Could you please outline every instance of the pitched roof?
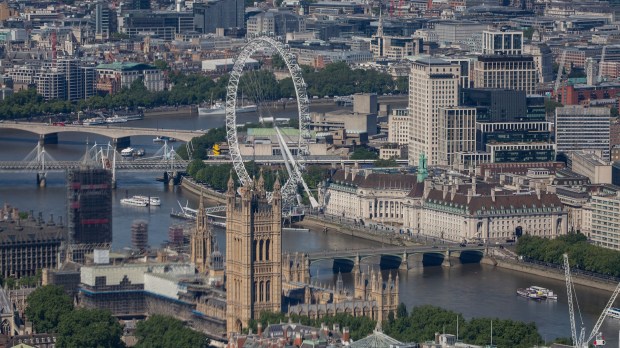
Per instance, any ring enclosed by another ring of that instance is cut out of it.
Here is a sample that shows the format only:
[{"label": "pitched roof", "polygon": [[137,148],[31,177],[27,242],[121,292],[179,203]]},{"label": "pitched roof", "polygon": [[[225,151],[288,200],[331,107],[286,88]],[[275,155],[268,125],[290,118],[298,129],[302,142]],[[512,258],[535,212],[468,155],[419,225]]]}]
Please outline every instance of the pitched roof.
[{"label": "pitched roof", "polygon": [[354,177],[352,173],[347,173],[343,170],[337,170],[332,176],[332,182],[334,182],[356,186],[362,188],[387,189],[395,189],[410,190],[417,184],[417,179],[415,175],[403,174],[370,173],[365,176],[363,172],[358,173]]},{"label": "pitched roof", "polygon": [[352,348],[388,348],[394,345],[402,345],[403,343],[385,334],[379,330],[375,330],[372,334],[364,338],[357,341],[351,343],[350,346]]}]

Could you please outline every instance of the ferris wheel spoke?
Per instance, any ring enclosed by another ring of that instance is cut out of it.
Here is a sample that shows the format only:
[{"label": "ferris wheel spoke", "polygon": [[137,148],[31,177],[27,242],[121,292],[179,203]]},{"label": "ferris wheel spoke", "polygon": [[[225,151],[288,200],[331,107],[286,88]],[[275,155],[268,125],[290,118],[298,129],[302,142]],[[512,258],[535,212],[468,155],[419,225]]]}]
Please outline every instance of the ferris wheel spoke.
[{"label": "ferris wheel spoke", "polygon": [[[295,170],[288,170],[289,177],[287,181],[282,187],[282,195],[285,205],[293,206],[298,200],[297,189],[299,185],[307,186],[303,181],[302,172],[305,167],[304,159],[309,153],[309,142],[311,138],[309,127],[310,120],[309,109],[309,100],[306,89],[307,86],[302,75],[302,70],[297,63],[296,57],[287,50],[283,44],[269,37],[258,37],[248,42],[244,47],[235,61],[228,81],[226,101],[226,120],[227,138],[234,169],[242,185],[252,185],[252,179],[245,168],[239,148],[236,117],[237,96],[239,84],[247,59],[257,51],[263,49],[271,49],[281,56],[292,78],[297,101],[299,124],[299,134],[296,144],[298,148],[298,154],[285,159]],[[268,199],[272,193],[267,193]]]}]

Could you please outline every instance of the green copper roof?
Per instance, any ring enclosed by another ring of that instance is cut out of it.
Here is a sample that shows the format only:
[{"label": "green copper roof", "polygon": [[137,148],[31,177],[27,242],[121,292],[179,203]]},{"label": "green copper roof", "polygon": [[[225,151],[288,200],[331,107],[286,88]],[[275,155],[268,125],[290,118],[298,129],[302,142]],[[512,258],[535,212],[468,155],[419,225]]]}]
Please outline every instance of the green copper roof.
[{"label": "green copper roof", "polygon": [[98,65],[95,69],[106,69],[122,71],[141,70],[151,69],[155,69],[155,67],[147,64],[142,63],[126,62],[112,62],[114,63],[102,64]]}]

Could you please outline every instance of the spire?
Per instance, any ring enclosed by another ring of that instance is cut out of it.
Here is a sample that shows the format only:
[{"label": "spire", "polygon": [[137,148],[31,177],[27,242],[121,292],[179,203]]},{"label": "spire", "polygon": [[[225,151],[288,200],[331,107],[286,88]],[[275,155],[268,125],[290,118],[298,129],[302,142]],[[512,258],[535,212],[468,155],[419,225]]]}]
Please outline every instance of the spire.
[{"label": "spire", "polygon": [[276,192],[280,193],[281,187],[279,171],[276,172],[276,177],[275,182],[273,188],[274,193]]},{"label": "spire", "polygon": [[262,198],[263,196],[264,198],[265,188],[265,182],[263,173],[263,169],[261,166],[260,171],[259,178],[257,182],[256,188],[257,192],[259,192]]},{"label": "spire", "polygon": [[380,5],[380,8],[379,21],[376,35],[377,37],[381,37],[384,35],[383,32],[383,26],[382,9]]},{"label": "spire", "polygon": [[199,211],[204,210],[204,198],[203,187],[202,184],[200,190],[199,207]]},{"label": "spire", "polygon": [[227,194],[231,194],[234,195],[235,191],[235,184],[233,178],[233,173],[232,169],[231,169],[227,186],[228,189]]}]

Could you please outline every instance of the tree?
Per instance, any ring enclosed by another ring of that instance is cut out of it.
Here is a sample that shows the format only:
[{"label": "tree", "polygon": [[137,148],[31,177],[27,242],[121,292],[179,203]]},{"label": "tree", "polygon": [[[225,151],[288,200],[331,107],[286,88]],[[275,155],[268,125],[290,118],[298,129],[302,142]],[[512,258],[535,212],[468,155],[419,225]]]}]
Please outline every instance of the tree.
[{"label": "tree", "polygon": [[556,108],[558,107],[562,107],[564,105],[559,102],[552,99],[546,99],[545,102],[545,111],[547,115],[552,114],[554,113]]},{"label": "tree", "polygon": [[123,332],[122,328],[118,321],[107,311],[96,309],[89,309],[79,308],[68,313],[63,316],[58,326],[58,337],[56,347],[61,348],[87,347],[100,348],[116,348],[124,347],[121,337]]},{"label": "tree", "polygon": [[199,348],[208,346],[208,339],[204,335],[185,326],[183,322],[172,317],[160,315],[154,315],[148,319],[137,324],[136,335],[138,342],[135,347],[138,348],[165,348],[169,347],[188,348]]},{"label": "tree", "polygon": [[169,65],[166,61],[158,59],[153,62],[153,65],[158,69],[164,71],[168,71],[170,70],[170,66]]},{"label": "tree", "polygon": [[531,40],[535,31],[536,30],[532,27],[528,27],[523,30],[523,36],[528,39]]},{"label": "tree", "polygon": [[73,311],[73,304],[71,298],[65,293],[63,288],[59,286],[47,285],[37,289],[29,295],[27,299],[28,305],[25,310],[25,315],[32,321],[36,331],[42,333],[51,333],[56,332],[62,316]]},{"label": "tree", "polygon": [[272,66],[276,69],[284,69],[286,68],[286,64],[284,60],[279,54],[276,53],[272,55]]},{"label": "tree", "polygon": [[355,160],[364,160],[371,159],[369,160],[377,159],[379,155],[375,152],[371,151],[366,148],[362,147],[361,147],[357,149],[351,154],[350,159]]},{"label": "tree", "polygon": [[378,159],[374,162],[374,166],[377,167],[397,167],[398,165],[395,159],[393,158],[389,158],[391,159]]}]

